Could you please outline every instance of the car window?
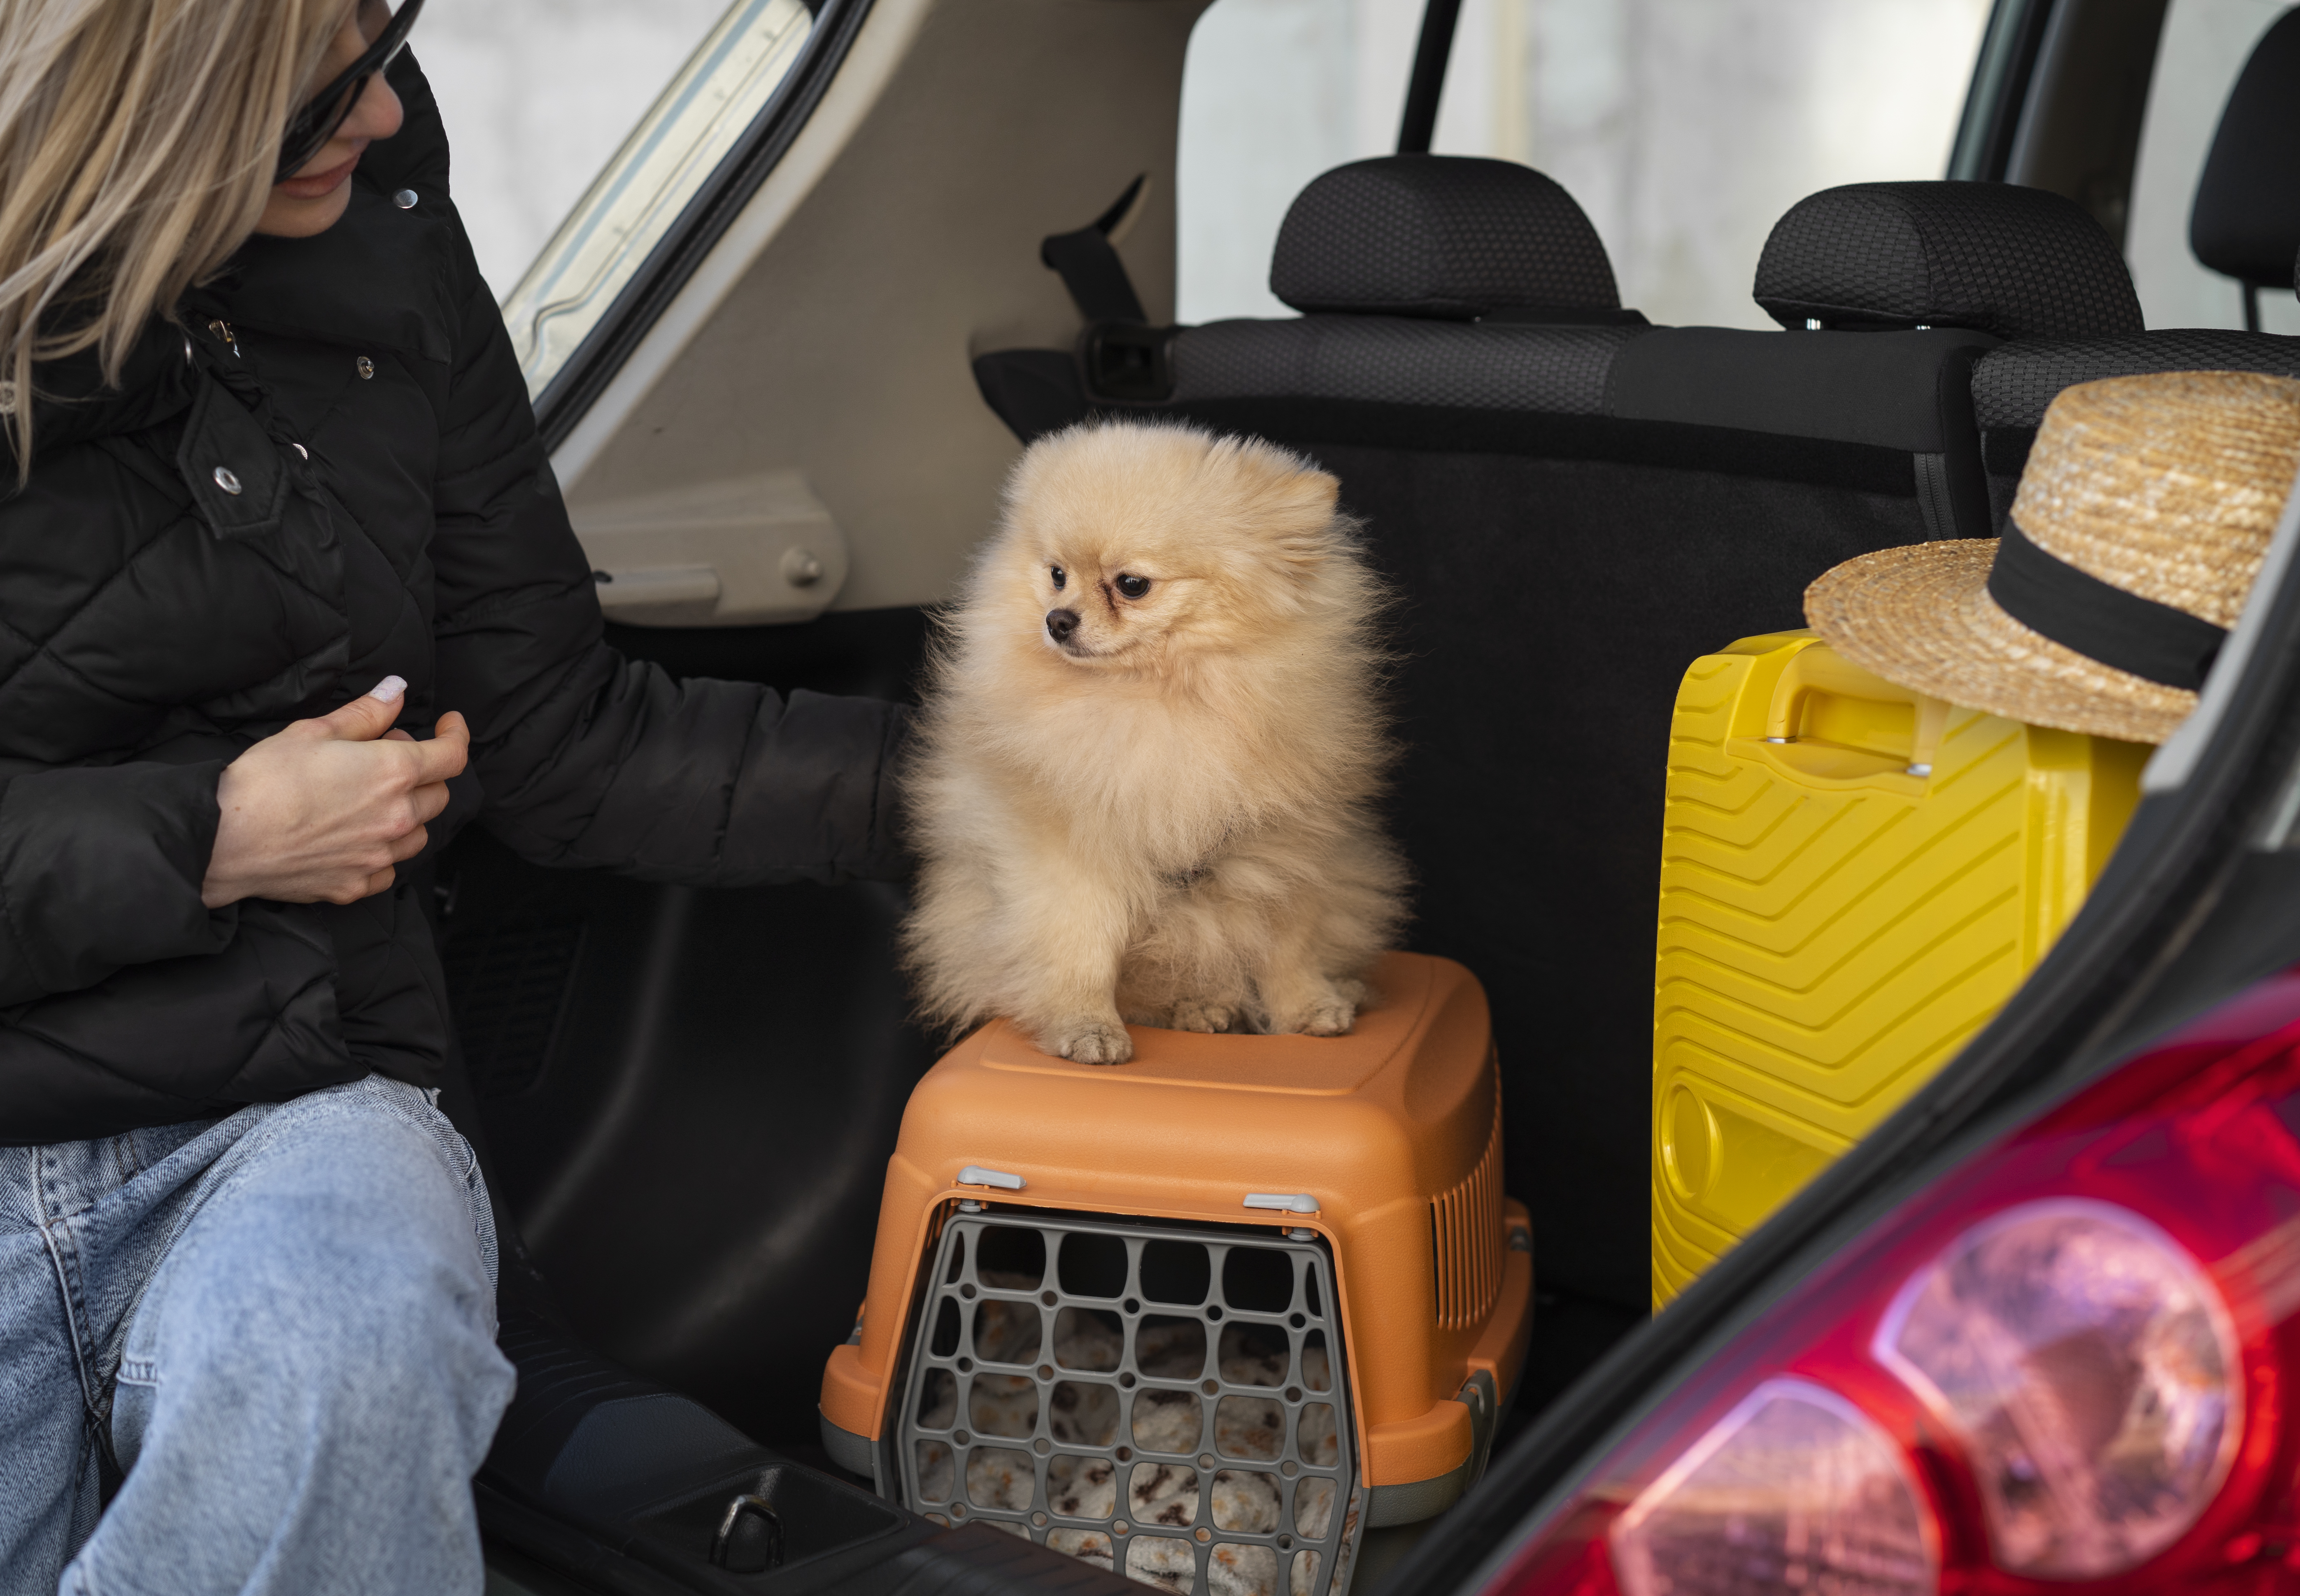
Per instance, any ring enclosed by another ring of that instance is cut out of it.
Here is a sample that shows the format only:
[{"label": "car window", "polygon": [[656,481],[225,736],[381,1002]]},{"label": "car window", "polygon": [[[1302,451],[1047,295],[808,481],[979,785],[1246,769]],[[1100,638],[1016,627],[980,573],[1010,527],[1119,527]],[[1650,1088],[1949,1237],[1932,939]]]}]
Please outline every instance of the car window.
[{"label": "car window", "polygon": [[[1724,5],[1710,0],[1464,0],[1433,144],[1439,153],[1495,155],[1530,163],[1562,183],[1582,204],[1612,255],[1624,303],[1666,324],[1773,325],[1749,298],[1757,257],[1773,222],[1805,194],[1842,182],[1942,177],[1988,7],[1988,0],[1832,0]],[[1215,0],[1193,33],[1184,80],[1178,171],[1178,317],[1184,322],[1290,313],[1267,290],[1270,252],[1287,206],[1310,179],[1335,164],[1394,149],[1421,0]]]},{"label": "car window", "polygon": [[439,96],[454,146],[455,194],[484,273],[504,296],[504,315],[531,394],[538,394],[602,317],[773,94],[797,59],[813,24],[801,0],[650,0],[642,7],[611,0],[470,0],[444,7],[421,57]]},{"label": "car window", "polygon": [[[2289,0],[2172,0],[2166,15],[2136,164],[2127,254],[2147,325],[2152,328],[2206,327],[2238,328],[2244,325],[2242,288],[2201,264],[2189,249],[2189,217],[2196,189],[2228,95],[2259,36],[2290,7]],[[2271,333],[2300,334],[2300,305],[2290,294],[2261,293],[2262,328]]]},{"label": "car window", "polygon": [[452,146],[454,193],[483,273],[501,298],[517,281],[641,116],[725,11],[729,0],[651,0],[642,8],[620,0],[431,0],[412,37],[412,47],[439,102]]}]

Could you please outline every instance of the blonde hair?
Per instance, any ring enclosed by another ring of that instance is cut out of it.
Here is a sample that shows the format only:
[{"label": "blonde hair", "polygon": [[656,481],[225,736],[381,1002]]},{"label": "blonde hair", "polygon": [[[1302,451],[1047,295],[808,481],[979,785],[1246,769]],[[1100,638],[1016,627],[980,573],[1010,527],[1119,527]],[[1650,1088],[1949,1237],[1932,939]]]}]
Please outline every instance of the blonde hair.
[{"label": "blonde hair", "polygon": [[0,0],[0,417],[18,459],[20,480],[29,472],[34,364],[96,347],[105,383],[116,386],[128,354],[154,316],[172,313],[186,289],[216,272],[254,231],[275,179],[283,128],[304,96],[346,11],[345,0]]}]

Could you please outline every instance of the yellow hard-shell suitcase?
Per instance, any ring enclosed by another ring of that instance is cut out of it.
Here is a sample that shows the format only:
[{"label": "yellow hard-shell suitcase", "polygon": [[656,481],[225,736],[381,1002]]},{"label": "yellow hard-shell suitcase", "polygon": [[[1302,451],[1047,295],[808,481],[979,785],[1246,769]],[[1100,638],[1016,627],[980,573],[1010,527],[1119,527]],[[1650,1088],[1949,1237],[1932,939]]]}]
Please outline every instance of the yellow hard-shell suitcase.
[{"label": "yellow hard-shell suitcase", "polygon": [[2029,726],[1911,693],[1856,667],[1806,630],[1749,637],[1694,662],[1679,689],[1670,746],[1658,927],[1654,1008],[1652,1289],[1657,1308],[1929,1079],[1999,1007],[2064,928],[2104,864],[2134,806],[2147,746]]}]

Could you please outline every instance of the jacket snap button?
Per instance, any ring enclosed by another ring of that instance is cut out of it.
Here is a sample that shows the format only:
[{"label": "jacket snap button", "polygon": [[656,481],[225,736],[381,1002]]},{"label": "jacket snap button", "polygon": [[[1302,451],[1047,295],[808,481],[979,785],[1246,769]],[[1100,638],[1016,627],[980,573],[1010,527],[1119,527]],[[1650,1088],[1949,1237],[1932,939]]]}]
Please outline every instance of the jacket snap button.
[{"label": "jacket snap button", "polygon": [[375,367],[371,360],[364,354],[357,357],[355,363],[358,375],[363,379],[372,378],[375,372]]},{"label": "jacket snap button", "polygon": [[235,473],[227,467],[220,465],[213,470],[213,478],[219,487],[227,494],[236,495],[242,492],[242,484]]},{"label": "jacket snap button", "polygon": [[406,210],[413,208],[418,203],[419,197],[416,192],[410,187],[395,192],[392,201],[398,209]]}]

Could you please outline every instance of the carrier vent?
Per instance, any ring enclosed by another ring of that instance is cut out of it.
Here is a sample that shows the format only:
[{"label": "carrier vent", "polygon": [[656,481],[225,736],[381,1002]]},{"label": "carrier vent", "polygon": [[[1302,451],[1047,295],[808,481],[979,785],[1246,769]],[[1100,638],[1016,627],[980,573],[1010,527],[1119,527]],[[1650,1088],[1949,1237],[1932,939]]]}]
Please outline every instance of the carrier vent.
[{"label": "carrier vent", "polygon": [[952,1217],[927,1259],[892,1459],[905,1505],[938,1524],[982,1522],[1180,1596],[1336,1596],[1346,1591],[1364,1517],[1332,1259],[1322,1242],[1240,1227],[1214,1230],[1007,1209]]},{"label": "carrier vent", "polygon": [[1431,1216],[1436,1268],[1437,1321],[1442,1328],[1459,1329],[1482,1321],[1498,1298],[1504,1266],[1501,1159],[1502,1128],[1496,1070],[1496,1093],[1492,1128],[1486,1151],[1469,1176],[1432,1201]]}]

